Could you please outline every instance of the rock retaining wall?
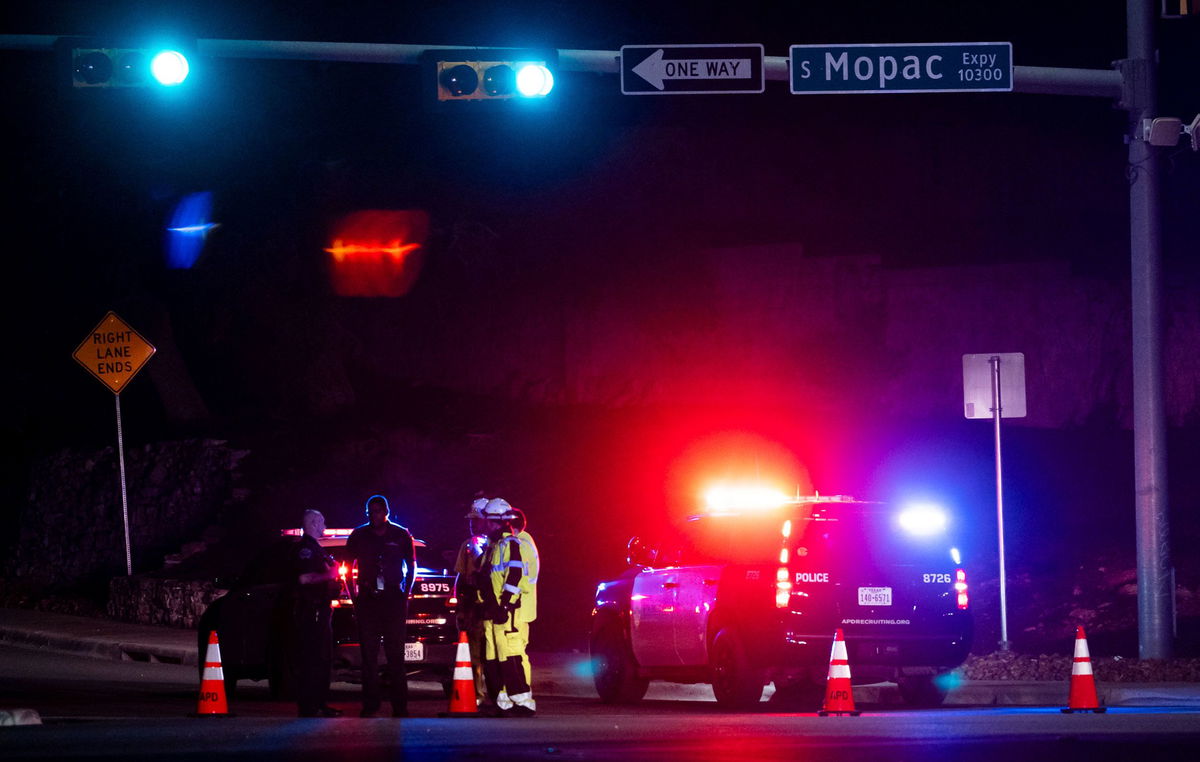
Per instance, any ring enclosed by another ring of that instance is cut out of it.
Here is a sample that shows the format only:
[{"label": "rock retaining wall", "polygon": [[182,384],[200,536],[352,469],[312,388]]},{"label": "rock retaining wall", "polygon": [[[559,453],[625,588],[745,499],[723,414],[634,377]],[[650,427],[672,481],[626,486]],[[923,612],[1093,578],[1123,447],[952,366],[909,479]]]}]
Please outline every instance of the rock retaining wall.
[{"label": "rock retaining wall", "polygon": [[209,603],[228,592],[208,581],[188,581],[135,576],[131,577],[117,577],[110,581],[107,614],[114,619],[150,625],[159,625],[193,629]]},{"label": "rock retaining wall", "polygon": [[[115,447],[95,451],[66,450],[33,464],[28,499],[19,511],[17,542],[2,572],[8,580],[28,589],[58,590],[106,584],[108,578],[125,574],[125,548],[118,462]],[[165,554],[177,551],[187,542],[196,539],[207,525],[217,522],[247,496],[239,485],[238,463],[248,452],[235,450],[219,439],[160,442],[127,448],[125,461],[131,548],[134,572],[162,568]]]}]

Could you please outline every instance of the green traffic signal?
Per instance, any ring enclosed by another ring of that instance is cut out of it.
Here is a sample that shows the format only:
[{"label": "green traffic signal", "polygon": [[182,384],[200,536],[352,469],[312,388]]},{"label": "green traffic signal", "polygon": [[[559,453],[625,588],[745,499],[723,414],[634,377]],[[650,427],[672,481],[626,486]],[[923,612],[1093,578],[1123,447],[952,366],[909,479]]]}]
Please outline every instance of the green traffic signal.
[{"label": "green traffic signal", "polygon": [[433,82],[435,100],[439,103],[526,100],[547,100],[554,86],[554,70],[557,66],[557,51],[551,50],[469,48],[465,49],[429,49],[422,56],[423,61],[430,71],[429,80]]},{"label": "green traffic signal", "polygon": [[135,88],[152,86],[175,87],[182,84],[189,78],[190,66],[187,55],[178,49],[155,47],[137,47],[96,42],[80,39],[60,38],[58,46],[66,59],[71,87],[75,89],[106,88]]}]

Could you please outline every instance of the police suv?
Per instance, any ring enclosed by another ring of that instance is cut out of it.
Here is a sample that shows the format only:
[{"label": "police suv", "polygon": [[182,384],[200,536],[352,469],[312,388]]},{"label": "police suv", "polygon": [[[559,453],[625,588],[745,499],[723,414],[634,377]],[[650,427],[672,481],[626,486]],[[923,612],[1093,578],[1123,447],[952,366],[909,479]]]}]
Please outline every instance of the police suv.
[{"label": "police suv", "polygon": [[[203,664],[210,630],[218,633],[227,693],[235,689],[238,679],[268,680],[272,696],[289,695],[294,684],[292,615],[294,580],[290,579],[295,544],[300,541],[302,529],[284,530],[282,539],[254,560],[226,595],[211,602],[197,625],[199,663]],[[439,681],[449,696],[458,636],[455,618],[454,573],[436,567],[424,541],[415,539],[418,567],[408,604],[405,655],[408,676]],[[332,600],[333,671],[356,673],[361,668],[361,653],[350,590],[357,580],[357,567],[345,558],[345,544],[352,529],[330,529],[319,542],[337,560],[341,587],[339,595]],[[381,648],[380,664],[387,663]]]},{"label": "police suv", "polygon": [[966,573],[959,552],[946,538],[945,515],[935,506],[917,505],[901,509],[842,496],[787,497],[759,490],[748,493],[732,490],[709,498],[709,512],[691,517],[677,543],[653,545],[631,538],[626,573],[598,585],[592,618],[591,643],[595,686],[603,702],[636,702],[644,696],[650,679],[687,683],[711,683],[718,703],[729,708],[746,708],[760,701],[766,683],[775,682],[775,698],[815,709],[820,704],[835,629],[843,629],[855,682],[896,681],[905,702],[920,706],[940,705],[947,690],[945,675],[966,660],[973,632]]}]

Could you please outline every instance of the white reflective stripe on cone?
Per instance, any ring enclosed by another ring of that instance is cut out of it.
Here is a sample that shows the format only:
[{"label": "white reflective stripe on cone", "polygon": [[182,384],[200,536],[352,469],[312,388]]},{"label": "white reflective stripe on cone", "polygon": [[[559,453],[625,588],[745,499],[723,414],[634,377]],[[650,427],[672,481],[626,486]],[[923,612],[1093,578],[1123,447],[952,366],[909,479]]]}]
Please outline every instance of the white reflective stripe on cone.
[{"label": "white reflective stripe on cone", "polygon": [[835,640],[832,649],[831,660],[844,661],[848,661],[848,654],[844,640]]},{"label": "white reflective stripe on cone", "polygon": [[220,662],[219,644],[215,643],[208,643],[206,651],[205,662],[209,663]]},{"label": "white reflective stripe on cone", "polygon": [[219,680],[223,681],[223,671],[221,665],[206,665],[203,672],[202,681]]},{"label": "white reflective stripe on cone", "polygon": [[1074,655],[1075,659],[1084,658],[1090,658],[1090,656],[1086,639],[1080,638],[1075,640]]},{"label": "white reflective stripe on cone", "polygon": [[850,679],[851,675],[849,667],[847,664],[831,664],[829,669],[828,678],[843,678]]},{"label": "white reflective stripe on cone", "polygon": [[1075,661],[1073,665],[1072,674],[1075,675],[1093,675],[1093,670],[1089,659],[1088,661]]},{"label": "white reflective stripe on cone", "polygon": [[460,666],[455,667],[453,674],[453,680],[457,681],[462,680],[473,681],[473,674],[470,666]]}]

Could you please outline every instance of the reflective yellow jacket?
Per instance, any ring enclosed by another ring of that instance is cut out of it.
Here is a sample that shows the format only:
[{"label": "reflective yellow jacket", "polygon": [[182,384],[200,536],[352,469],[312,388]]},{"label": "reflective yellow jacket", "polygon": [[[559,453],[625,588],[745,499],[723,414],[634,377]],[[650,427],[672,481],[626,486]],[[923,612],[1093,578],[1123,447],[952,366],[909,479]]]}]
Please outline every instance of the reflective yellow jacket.
[{"label": "reflective yellow jacket", "polygon": [[[523,531],[515,535],[506,532],[490,549],[489,557],[492,591],[497,601],[503,601],[505,596],[516,606],[516,621],[533,622],[537,615],[537,583],[539,572],[539,558],[536,544],[527,532]],[[513,584],[508,575],[512,569],[520,570],[519,579]]]}]

